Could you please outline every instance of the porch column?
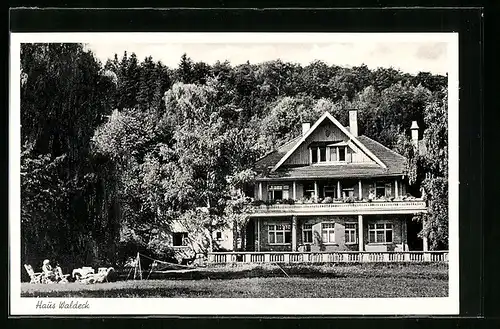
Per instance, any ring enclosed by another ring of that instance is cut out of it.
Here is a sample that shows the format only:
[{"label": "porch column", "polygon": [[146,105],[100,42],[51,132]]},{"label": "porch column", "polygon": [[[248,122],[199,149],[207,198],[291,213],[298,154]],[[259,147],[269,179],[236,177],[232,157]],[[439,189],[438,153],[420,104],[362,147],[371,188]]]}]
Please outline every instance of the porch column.
[{"label": "porch column", "polygon": [[319,196],[319,192],[318,185],[317,181],[314,181],[314,191],[315,195],[314,198],[317,203],[317,201]]},{"label": "porch column", "polygon": [[259,182],[259,187],[258,194],[259,200],[260,200],[264,199],[262,197],[262,182]]},{"label": "porch column", "polygon": [[360,179],[358,182],[358,192],[359,194],[358,199],[361,200],[362,200],[363,196],[362,198],[362,183]]},{"label": "porch column", "polygon": [[341,198],[342,197],[341,192],[341,187],[339,179],[337,182],[337,198]]},{"label": "porch column", "polygon": [[401,237],[402,235],[402,250],[404,251],[408,251],[406,250],[407,240],[407,225],[406,218],[403,218],[402,223],[402,232]]},{"label": "porch column", "polygon": [[296,191],[296,181],[293,181],[293,199],[296,200],[297,200]]},{"label": "porch column", "polygon": [[428,241],[427,237],[424,237],[423,240],[423,251],[426,251],[424,252],[428,251]]},{"label": "porch column", "polygon": [[291,236],[292,240],[292,252],[298,251],[297,250],[297,218],[296,216],[292,216]]},{"label": "porch column", "polygon": [[395,197],[397,198],[399,193],[398,192],[398,181],[399,180],[395,179]]},{"label": "porch column", "polygon": [[364,251],[364,247],[363,228],[363,217],[362,215],[358,215],[358,230],[359,242],[358,240],[359,251]]},{"label": "porch column", "polygon": [[257,251],[260,252],[260,239],[261,241],[260,232],[260,218],[258,218],[256,219],[257,229]]}]

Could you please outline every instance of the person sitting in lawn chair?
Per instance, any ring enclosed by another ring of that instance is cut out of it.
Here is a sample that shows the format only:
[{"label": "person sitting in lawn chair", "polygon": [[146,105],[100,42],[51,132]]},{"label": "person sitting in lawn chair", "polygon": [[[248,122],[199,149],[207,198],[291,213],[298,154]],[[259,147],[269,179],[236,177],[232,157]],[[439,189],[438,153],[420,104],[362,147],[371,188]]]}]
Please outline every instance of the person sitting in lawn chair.
[{"label": "person sitting in lawn chair", "polygon": [[44,259],[42,269],[45,280],[49,281],[50,282],[54,282],[67,281],[66,276],[67,278],[67,275],[63,275],[62,270],[60,266],[57,266],[53,269],[48,259]]}]

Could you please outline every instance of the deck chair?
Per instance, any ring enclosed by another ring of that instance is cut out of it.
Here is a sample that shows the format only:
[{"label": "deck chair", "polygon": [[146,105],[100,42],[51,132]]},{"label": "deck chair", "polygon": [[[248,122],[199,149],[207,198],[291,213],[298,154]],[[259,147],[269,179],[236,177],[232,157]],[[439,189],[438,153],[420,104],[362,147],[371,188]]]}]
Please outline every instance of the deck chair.
[{"label": "deck chair", "polygon": [[36,273],[34,271],[31,265],[24,264],[24,266],[26,270],[30,277],[30,283],[42,283],[42,278],[43,274],[42,272]]},{"label": "deck chair", "polygon": [[59,279],[58,283],[68,283],[68,277],[71,275],[69,274],[63,274],[62,269],[60,267],[56,267],[57,276]]},{"label": "deck chair", "polygon": [[108,268],[99,268],[97,273],[88,275],[84,278],[80,280],[81,283],[90,284],[101,283],[109,281],[107,279],[110,272],[114,271],[114,267],[110,267]]},{"label": "deck chair", "polygon": [[80,268],[74,269],[72,273],[72,276],[76,282],[85,282],[81,280],[84,280],[88,278],[92,278],[94,274],[94,269],[91,267],[82,267]]},{"label": "deck chair", "polygon": [[107,279],[110,272],[114,271],[114,268],[112,267],[108,267],[110,268],[99,268],[95,278],[95,282],[98,283],[102,283],[106,281],[107,283],[108,279]]}]

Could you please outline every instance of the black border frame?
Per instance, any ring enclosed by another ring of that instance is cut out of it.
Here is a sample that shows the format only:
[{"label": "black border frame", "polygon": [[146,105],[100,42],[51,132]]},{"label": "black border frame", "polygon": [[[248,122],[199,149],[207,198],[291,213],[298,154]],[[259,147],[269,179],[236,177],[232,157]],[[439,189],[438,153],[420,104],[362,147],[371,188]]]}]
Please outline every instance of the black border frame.
[{"label": "black border frame", "polygon": [[[97,9],[93,10],[77,9],[15,9],[10,12],[10,32],[165,32],[174,31],[181,32],[322,32],[459,32],[459,81],[460,171],[460,221],[459,225],[460,263],[460,317],[486,316],[484,302],[485,295],[483,277],[483,205],[482,194],[476,191],[483,191],[483,109],[484,67],[483,58],[484,10],[478,7],[472,8],[412,8],[320,9],[133,9]],[[311,324],[338,317],[307,317],[297,316],[297,318],[308,318]],[[272,324],[275,320],[261,316],[245,318],[260,318],[260,324]],[[401,319],[386,320],[399,328],[402,324]],[[378,322],[381,317],[364,317]],[[340,326],[346,319],[337,319]],[[89,322],[83,319],[82,324]],[[419,323],[424,326],[425,320]]]}]

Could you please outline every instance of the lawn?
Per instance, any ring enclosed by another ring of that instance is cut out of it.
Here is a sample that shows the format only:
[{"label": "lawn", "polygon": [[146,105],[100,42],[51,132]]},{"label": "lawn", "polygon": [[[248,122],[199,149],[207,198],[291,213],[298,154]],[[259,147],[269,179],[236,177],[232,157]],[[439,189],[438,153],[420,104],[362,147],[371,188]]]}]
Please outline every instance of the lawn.
[{"label": "lawn", "polygon": [[308,265],[296,266],[282,266],[283,272],[277,265],[213,268],[185,273],[172,273],[161,279],[136,281],[132,280],[89,285],[75,283],[44,285],[22,283],[21,293],[22,297],[100,297],[104,298],[143,297],[177,297],[186,298],[191,297],[224,298],[228,297],[245,298],[354,298],[381,297],[448,297],[448,264],[392,264],[388,265],[378,264],[361,264],[359,265],[315,266]]}]

